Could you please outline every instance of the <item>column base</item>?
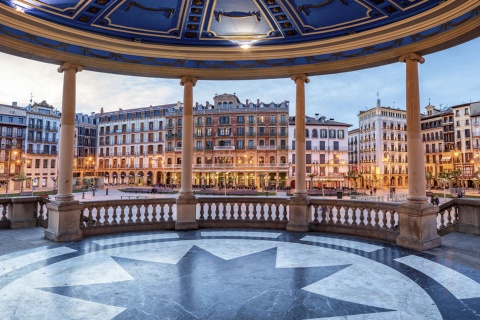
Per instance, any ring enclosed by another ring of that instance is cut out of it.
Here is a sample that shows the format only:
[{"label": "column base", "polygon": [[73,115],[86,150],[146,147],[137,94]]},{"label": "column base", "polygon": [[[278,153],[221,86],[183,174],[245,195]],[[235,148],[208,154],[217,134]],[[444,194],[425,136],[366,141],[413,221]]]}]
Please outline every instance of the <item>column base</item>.
[{"label": "column base", "polygon": [[310,217],[308,207],[309,203],[309,199],[306,195],[302,194],[295,194],[295,196],[290,199],[289,204],[289,220],[286,227],[286,231],[303,232],[308,232],[309,228]]},{"label": "column base", "polygon": [[196,219],[196,213],[197,199],[192,195],[194,194],[189,195],[184,193],[185,194],[181,194],[177,200],[177,219],[175,223],[175,230],[194,230],[198,229],[198,223]]},{"label": "column base", "polygon": [[83,234],[80,228],[80,216],[83,205],[76,201],[72,201],[65,203],[53,202],[46,205],[49,211],[48,227],[45,231],[45,238],[55,242],[74,241],[83,238]]},{"label": "column base", "polygon": [[400,235],[396,238],[396,244],[403,247],[422,251],[441,246],[441,238],[437,232],[437,216],[439,209],[431,204],[425,203],[417,203],[409,201],[402,204],[398,210],[399,218]]}]

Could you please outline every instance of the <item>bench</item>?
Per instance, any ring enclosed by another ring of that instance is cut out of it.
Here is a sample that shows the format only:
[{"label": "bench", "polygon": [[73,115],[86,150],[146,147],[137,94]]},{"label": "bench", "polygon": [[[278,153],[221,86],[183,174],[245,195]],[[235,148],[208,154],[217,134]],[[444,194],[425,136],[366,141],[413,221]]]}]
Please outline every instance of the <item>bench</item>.
[{"label": "bench", "polygon": [[31,191],[23,191],[19,193],[19,196],[33,196],[33,192]]}]

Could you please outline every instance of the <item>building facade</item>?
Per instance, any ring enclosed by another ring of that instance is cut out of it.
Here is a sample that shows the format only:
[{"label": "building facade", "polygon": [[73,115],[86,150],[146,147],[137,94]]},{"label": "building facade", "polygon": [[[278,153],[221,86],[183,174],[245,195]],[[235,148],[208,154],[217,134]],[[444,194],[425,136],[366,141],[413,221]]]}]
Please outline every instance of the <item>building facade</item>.
[{"label": "building facade", "polygon": [[[254,102],[247,100],[243,104],[235,94],[223,94],[214,96],[213,104],[208,102],[204,105],[197,103],[194,108],[194,139],[193,184],[197,186],[204,186],[250,188],[274,188],[287,186],[288,158],[288,117],[289,105],[288,101],[277,103]],[[181,148],[183,106],[169,109],[166,115],[166,145],[163,168],[165,172],[164,184],[179,184],[181,177],[181,163],[182,159]]]},{"label": "building facade", "polygon": [[[335,121],[333,118],[328,119],[315,113],[315,117],[306,116],[306,160],[307,188],[319,188],[323,187],[340,188],[345,187],[349,184],[346,175],[348,168],[348,128],[352,125]],[[289,136],[290,146],[289,155],[289,164],[291,164],[290,174],[291,186],[294,187],[295,183],[296,162],[295,155],[295,117],[290,117],[289,126]]]},{"label": "building facade", "polygon": [[76,185],[90,185],[93,183],[92,179],[96,178],[96,171],[95,173],[96,162],[97,132],[96,117],[94,112],[89,115],[81,113],[77,113],[75,116],[75,133],[74,156],[74,174]]},{"label": "building facade", "polygon": [[163,182],[163,172],[162,167],[164,160],[164,133],[165,115],[167,110],[180,105],[171,104],[169,105],[153,106],[142,108],[104,112],[102,107],[100,114],[96,114],[96,121],[98,128],[97,148],[98,152],[96,162],[97,176],[103,177],[106,184],[125,185],[149,185]]},{"label": "building facade", "polygon": [[391,187],[396,188],[408,188],[407,144],[406,127],[406,111],[395,108],[381,106],[380,99],[377,99],[377,107],[358,113],[360,133],[359,144],[360,171],[362,172],[361,186],[371,188],[380,188],[387,189]]},{"label": "building facade", "polygon": [[16,102],[11,105],[0,105],[0,186],[5,189],[6,193],[16,190],[19,190],[24,182],[24,180],[17,180],[17,178],[24,179],[24,170],[24,166],[28,158],[23,151],[25,143],[26,126],[26,112],[21,108],[17,107]]},{"label": "building facade", "polygon": [[[58,148],[61,113],[51,105],[49,105],[45,100],[40,103],[33,102],[25,108],[27,119],[28,129],[25,143],[26,149],[26,177],[31,178],[31,187],[40,188],[54,188],[56,184],[58,164],[57,158],[58,156]],[[30,188],[30,178],[26,184]]]},{"label": "building facade", "polygon": [[360,132],[359,128],[355,128],[357,129],[350,130],[348,133],[348,162],[349,166],[348,171],[352,171],[359,168],[359,148]]}]

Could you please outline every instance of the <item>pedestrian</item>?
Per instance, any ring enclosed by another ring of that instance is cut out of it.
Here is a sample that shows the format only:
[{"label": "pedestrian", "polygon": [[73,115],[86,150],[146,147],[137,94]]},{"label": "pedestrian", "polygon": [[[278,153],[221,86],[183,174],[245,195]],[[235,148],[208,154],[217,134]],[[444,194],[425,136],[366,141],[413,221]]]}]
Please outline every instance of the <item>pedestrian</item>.
[{"label": "pedestrian", "polygon": [[439,206],[440,201],[438,196],[435,196],[435,201],[437,206]]},{"label": "pedestrian", "polygon": [[376,194],[377,190],[375,186],[373,189],[374,196],[375,195],[376,197]]}]

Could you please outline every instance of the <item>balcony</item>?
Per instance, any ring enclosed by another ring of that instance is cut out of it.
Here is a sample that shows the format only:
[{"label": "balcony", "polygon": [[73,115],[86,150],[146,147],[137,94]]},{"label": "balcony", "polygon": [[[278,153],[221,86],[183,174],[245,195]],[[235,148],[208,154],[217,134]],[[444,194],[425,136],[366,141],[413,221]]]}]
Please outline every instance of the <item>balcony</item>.
[{"label": "balcony", "polygon": [[235,146],[214,146],[214,150],[216,151],[225,150],[235,150]]},{"label": "balcony", "polygon": [[257,150],[275,150],[277,149],[276,146],[265,145],[263,146],[257,146]]}]

